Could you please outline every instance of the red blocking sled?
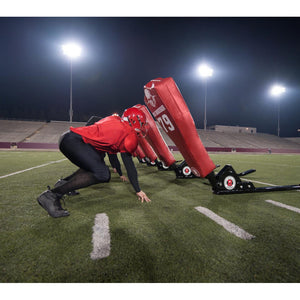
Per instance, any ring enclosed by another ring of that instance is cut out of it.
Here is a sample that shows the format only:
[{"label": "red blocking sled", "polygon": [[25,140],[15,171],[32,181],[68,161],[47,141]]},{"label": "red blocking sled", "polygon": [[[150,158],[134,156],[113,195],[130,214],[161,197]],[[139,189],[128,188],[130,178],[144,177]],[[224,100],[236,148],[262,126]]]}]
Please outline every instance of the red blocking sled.
[{"label": "red blocking sled", "polygon": [[187,106],[176,84],[173,79],[169,78],[158,78],[150,81],[144,87],[144,99],[145,103],[163,129],[173,141],[176,145],[187,163],[187,168],[182,168],[183,173],[190,168],[193,174],[197,177],[206,177],[212,186],[213,192],[217,194],[229,194],[242,193],[265,192],[295,190],[300,190],[300,185],[270,186],[256,188],[251,181],[243,181],[239,178],[256,171],[252,169],[237,174],[231,165],[226,165],[215,175],[214,170],[216,166],[210,158],[199,137],[193,119]]}]

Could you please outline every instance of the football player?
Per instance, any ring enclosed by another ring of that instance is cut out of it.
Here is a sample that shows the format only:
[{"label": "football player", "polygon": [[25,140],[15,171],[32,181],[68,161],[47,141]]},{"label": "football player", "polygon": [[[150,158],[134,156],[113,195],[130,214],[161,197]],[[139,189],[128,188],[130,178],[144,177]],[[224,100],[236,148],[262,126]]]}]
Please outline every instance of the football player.
[{"label": "football player", "polygon": [[145,114],[139,109],[133,107],[125,110],[122,117],[115,115],[104,118],[92,125],[74,128],[70,126],[70,130],[62,135],[59,141],[59,149],[72,163],[79,167],[77,171],[68,177],[68,179],[51,189],[44,191],[37,199],[38,203],[47,211],[49,215],[55,218],[69,216],[69,212],[62,208],[60,201],[63,195],[75,190],[99,183],[110,182],[110,172],[108,167],[104,161],[105,153],[115,154],[120,152],[126,169],[129,180],[141,202],[149,202],[151,201],[145,193],[140,188],[136,169],[132,159],[132,155],[136,150],[138,143],[138,135],[146,136],[147,130],[147,124]]}]

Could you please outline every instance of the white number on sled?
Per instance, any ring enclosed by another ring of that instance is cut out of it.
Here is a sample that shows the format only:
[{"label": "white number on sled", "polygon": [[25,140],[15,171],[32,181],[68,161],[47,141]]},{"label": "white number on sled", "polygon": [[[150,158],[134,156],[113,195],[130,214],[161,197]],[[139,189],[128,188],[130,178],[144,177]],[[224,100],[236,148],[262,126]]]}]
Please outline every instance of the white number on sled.
[{"label": "white number on sled", "polygon": [[174,131],[175,129],[169,118],[166,114],[161,115],[163,116],[157,118],[157,120],[161,125],[166,132],[170,131]]}]

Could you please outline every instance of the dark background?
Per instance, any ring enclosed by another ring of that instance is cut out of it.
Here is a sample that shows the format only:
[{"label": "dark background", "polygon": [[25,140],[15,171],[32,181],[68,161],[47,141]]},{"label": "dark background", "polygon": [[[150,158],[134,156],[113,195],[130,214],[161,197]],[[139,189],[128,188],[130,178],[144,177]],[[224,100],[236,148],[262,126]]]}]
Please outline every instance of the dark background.
[{"label": "dark background", "polygon": [[83,51],[82,56],[73,62],[73,104],[74,114],[73,121],[87,121],[91,115],[105,116],[116,112],[121,114],[125,108],[139,103],[143,104],[143,86],[149,81],[158,77],[173,77],[183,95],[198,128],[203,128],[204,100],[204,83],[197,73],[197,66],[204,61],[214,68],[214,76],[208,80],[207,108],[207,117],[208,125],[233,125],[256,127],[259,132],[277,134],[277,101],[268,94],[272,84],[277,82],[286,86],[286,92],[280,99],[281,136],[299,136],[297,130],[300,126],[300,18],[288,17],[94,17],[0,17],[1,54],[0,59],[0,118],[47,120],[69,120],[70,78],[70,61],[62,54],[61,45],[68,41],[76,41],[82,45]]}]

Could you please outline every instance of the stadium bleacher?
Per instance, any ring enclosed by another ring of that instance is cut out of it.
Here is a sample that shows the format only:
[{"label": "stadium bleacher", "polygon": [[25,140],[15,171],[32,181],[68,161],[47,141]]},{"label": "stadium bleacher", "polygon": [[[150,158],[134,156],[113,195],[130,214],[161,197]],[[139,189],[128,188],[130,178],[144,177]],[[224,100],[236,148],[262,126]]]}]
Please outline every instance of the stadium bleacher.
[{"label": "stadium bleacher", "polygon": [[33,135],[25,140],[27,141],[25,142],[40,143],[57,143],[61,134],[67,131],[68,131],[70,126],[77,127],[83,126],[86,124],[82,122],[72,122],[71,126],[69,122],[52,121],[51,122],[44,124],[44,126]]},{"label": "stadium bleacher", "polygon": [[0,136],[0,142],[6,142],[17,143],[23,141],[29,136],[44,126],[45,122],[24,121],[12,120],[0,120],[0,129],[1,127]]},{"label": "stadium bleacher", "polygon": [[300,144],[300,137],[293,137],[291,138],[284,138],[287,140],[291,141],[295,143]]},{"label": "stadium bleacher", "polygon": [[205,144],[205,139],[209,139],[211,143],[212,142],[216,144],[220,147],[224,147],[241,148],[239,147],[248,148],[271,148],[294,149],[299,149],[299,144],[294,141],[287,139],[278,137],[274,135],[262,133],[251,134],[243,133],[228,133],[213,131],[198,130],[198,134],[206,147],[215,147],[207,144]]},{"label": "stadium bleacher", "polygon": [[39,122],[31,121],[5,120],[0,120],[0,148],[25,149],[58,149],[58,140],[62,133],[66,132],[69,128],[71,126],[75,127],[84,126],[86,122],[75,122],[71,123],[64,121]]},{"label": "stadium bleacher", "polygon": [[[300,138],[281,138],[274,135],[262,133],[249,134],[247,133],[238,133],[220,132],[212,130],[207,130],[199,129],[197,130],[202,142],[208,151],[239,152],[244,152],[289,153],[300,153]],[[58,149],[57,143],[61,134],[67,131],[70,126],[77,127],[85,125],[85,122],[76,122],[70,123],[66,121],[36,122],[30,121],[0,120],[0,148],[16,148],[20,149],[24,148],[37,149]],[[162,129],[158,123],[158,127],[166,143],[171,149],[176,150],[175,144]]]}]

